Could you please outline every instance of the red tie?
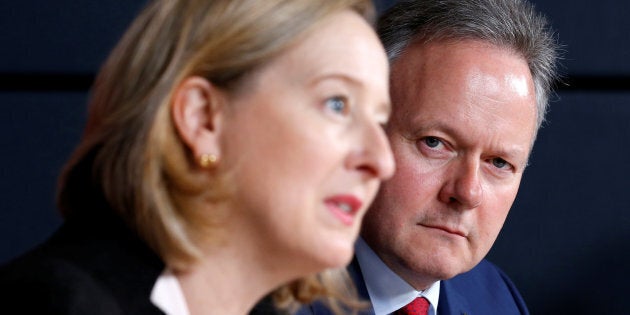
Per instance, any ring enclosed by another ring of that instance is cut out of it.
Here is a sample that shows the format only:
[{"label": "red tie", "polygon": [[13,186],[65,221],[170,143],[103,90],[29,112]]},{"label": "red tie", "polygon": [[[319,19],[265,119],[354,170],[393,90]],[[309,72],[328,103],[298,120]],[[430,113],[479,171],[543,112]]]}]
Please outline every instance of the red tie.
[{"label": "red tie", "polygon": [[393,315],[428,315],[429,303],[427,299],[423,297],[418,297],[410,303],[406,305],[402,308],[393,313]]}]

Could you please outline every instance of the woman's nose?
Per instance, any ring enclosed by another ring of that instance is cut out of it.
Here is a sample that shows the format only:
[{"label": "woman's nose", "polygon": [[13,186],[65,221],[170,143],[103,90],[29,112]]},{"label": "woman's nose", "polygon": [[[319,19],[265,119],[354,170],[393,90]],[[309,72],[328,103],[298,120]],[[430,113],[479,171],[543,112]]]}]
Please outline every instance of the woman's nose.
[{"label": "woman's nose", "polygon": [[350,154],[348,161],[349,167],[356,169],[367,174],[371,177],[375,177],[381,180],[389,179],[394,174],[395,168],[395,164],[393,154],[387,137],[382,127],[375,123],[362,129],[360,137],[356,140],[360,142],[355,145],[356,150]]}]

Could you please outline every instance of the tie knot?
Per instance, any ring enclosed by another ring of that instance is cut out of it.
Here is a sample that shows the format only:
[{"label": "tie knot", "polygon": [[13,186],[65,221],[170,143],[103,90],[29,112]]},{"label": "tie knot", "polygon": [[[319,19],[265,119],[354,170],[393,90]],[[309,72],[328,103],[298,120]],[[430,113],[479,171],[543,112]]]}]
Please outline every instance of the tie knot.
[{"label": "tie knot", "polygon": [[430,305],[427,299],[423,297],[418,297],[408,304],[394,313],[396,315],[428,315],[429,304]]}]

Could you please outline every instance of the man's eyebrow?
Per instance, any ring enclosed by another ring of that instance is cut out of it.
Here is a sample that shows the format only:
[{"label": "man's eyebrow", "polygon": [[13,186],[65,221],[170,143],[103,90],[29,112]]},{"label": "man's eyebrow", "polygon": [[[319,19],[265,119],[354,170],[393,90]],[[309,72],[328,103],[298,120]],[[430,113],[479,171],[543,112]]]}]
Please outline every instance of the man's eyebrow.
[{"label": "man's eyebrow", "polygon": [[412,117],[407,111],[406,116],[409,117],[409,122],[410,128],[412,135],[419,137],[422,134],[430,130],[438,130],[448,134],[454,135],[457,138],[461,138],[463,135],[447,124],[440,121],[433,121],[429,122],[423,121],[424,117],[421,115],[416,115],[416,117]]}]

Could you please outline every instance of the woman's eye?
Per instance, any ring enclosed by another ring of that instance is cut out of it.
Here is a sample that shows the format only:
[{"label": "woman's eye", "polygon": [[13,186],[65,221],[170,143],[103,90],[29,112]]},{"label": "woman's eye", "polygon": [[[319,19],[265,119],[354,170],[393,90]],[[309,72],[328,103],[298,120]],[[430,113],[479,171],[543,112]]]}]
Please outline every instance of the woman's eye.
[{"label": "woman's eye", "polygon": [[329,109],[336,113],[343,114],[344,114],[348,111],[348,107],[346,98],[340,96],[337,96],[329,98],[325,101],[325,106]]},{"label": "woman's eye", "polygon": [[441,143],[441,142],[438,138],[432,137],[426,137],[424,140],[425,144],[429,147],[431,148],[435,148],[439,146]]}]

